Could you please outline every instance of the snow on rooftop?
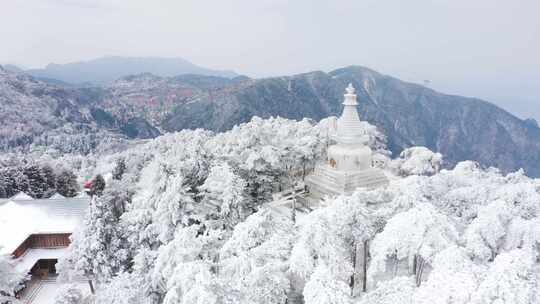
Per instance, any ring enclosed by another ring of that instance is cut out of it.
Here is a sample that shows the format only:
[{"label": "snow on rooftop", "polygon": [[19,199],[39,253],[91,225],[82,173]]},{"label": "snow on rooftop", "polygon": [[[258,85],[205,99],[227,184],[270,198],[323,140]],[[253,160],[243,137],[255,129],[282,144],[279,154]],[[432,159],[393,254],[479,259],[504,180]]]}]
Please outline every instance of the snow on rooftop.
[{"label": "snow on rooftop", "polygon": [[0,202],[0,254],[11,254],[30,234],[45,233],[71,233],[83,218],[89,203],[89,198],[65,198],[67,199],[41,200],[11,201]]},{"label": "snow on rooftop", "polygon": [[58,193],[56,193],[49,198],[50,199],[65,199],[67,198],[62,195]]},{"label": "snow on rooftop", "polygon": [[11,197],[10,200],[16,200],[14,201],[21,200],[33,200],[33,198],[27,194],[23,192],[19,192],[19,193]]},{"label": "snow on rooftop", "polygon": [[26,273],[30,272],[31,268],[36,264],[38,260],[43,259],[59,259],[63,257],[67,252],[67,248],[33,248],[27,250],[24,255],[17,259],[14,265],[16,270],[21,273]]}]

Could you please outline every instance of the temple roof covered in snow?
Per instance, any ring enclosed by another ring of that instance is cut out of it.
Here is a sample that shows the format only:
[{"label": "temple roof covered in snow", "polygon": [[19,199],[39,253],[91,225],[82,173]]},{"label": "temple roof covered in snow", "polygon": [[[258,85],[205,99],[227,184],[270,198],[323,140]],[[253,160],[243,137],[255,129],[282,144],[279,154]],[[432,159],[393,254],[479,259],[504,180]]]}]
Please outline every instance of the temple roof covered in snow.
[{"label": "temple roof covered in snow", "polygon": [[10,198],[9,200],[17,201],[26,200],[33,200],[33,198],[27,194],[23,192],[20,192]]},{"label": "temple roof covered in snow", "polygon": [[76,227],[82,220],[89,203],[89,197],[85,198],[44,199],[22,200],[12,200],[0,201],[0,254],[10,254],[29,236],[33,234],[62,233],[72,233]]},{"label": "temple roof covered in snow", "polygon": [[62,195],[58,193],[56,193],[49,198],[50,199],[65,199],[67,198]]}]

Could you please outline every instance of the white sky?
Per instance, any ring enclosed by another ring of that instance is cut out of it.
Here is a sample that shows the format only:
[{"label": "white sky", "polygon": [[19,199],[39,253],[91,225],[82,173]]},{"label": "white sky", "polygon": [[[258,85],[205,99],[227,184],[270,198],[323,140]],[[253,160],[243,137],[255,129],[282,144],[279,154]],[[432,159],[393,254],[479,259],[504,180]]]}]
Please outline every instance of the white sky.
[{"label": "white sky", "polygon": [[496,102],[520,116],[540,116],[540,1],[536,0],[306,0],[110,0],[0,0],[0,62],[19,64],[28,67],[39,67],[51,62],[60,63],[96,58],[105,55],[182,57],[202,66],[232,70],[253,77],[275,76],[318,70],[326,71],[349,65],[362,65],[402,79],[416,82],[431,79],[433,88],[449,93],[479,97]]}]

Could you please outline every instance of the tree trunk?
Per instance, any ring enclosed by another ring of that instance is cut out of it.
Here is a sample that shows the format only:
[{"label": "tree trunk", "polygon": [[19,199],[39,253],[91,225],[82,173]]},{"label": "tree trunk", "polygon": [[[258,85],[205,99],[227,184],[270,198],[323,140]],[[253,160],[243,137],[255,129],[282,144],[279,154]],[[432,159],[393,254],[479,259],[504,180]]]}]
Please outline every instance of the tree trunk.
[{"label": "tree trunk", "polygon": [[393,256],[394,263],[393,276],[394,277],[396,277],[397,274],[399,261],[397,255],[397,251]]},{"label": "tree trunk", "polygon": [[415,254],[413,260],[413,267],[412,265],[413,274],[416,275],[417,273],[417,261],[418,255]]},{"label": "tree trunk", "polygon": [[95,294],[95,291],[92,280],[90,279],[89,278],[88,282],[90,289],[91,293],[94,294]]},{"label": "tree trunk", "polygon": [[291,218],[294,224],[295,222],[296,224],[296,199],[297,198],[293,197],[292,202],[292,209]]},{"label": "tree trunk", "polygon": [[303,168],[302,179],[303,182],[305,180],[306,172],[306,162],[307,161],[303,160],[302,164]]},{"label": "tree trunk", "polygon": [[353,271],[353,272],[350,278],[350,280],[351,296],[355,297],[354,296],[355,278],[356,273],[357,257],[357,244],[355,240],[353,243],[352,261]]},{"label": "tree trunk", "polygon": [[422,276],[425,264],[425,260],[420,256],[416,255],[415,258],[415,275],[416,285],[419,287],[421,284]]},{"label": "tree trunk", "polygon": [[367,240],[365,240],[363,244],[363,263],[362,268],[363,266],[362,272],[363,278],[362,287],[362,291],[365,292],[367,291],[367,272],[369,253],[369,241]]}]

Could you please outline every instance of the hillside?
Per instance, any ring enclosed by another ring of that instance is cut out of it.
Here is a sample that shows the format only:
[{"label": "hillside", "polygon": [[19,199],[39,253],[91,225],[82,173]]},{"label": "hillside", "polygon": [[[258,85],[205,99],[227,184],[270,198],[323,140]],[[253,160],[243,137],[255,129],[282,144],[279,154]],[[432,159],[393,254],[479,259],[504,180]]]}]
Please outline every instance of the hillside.
[{"label": "hillside", "polygon": [[214,70],[198,66],[182,58],[137,57],[127,57],[112,56],[108,57],[103,57],[87,61],[76,62],[64,64],[50,64],[42,69],[33,69],[25,71],[35,77],[47,80],[58,80],[73,84],[89,83],[94,84],[104,84],[122,77],[134,74],[151,73],[160,76],[166,76],[170,77],[185,74],[195,74],[228,77],[230,78],[238,75],[231,71],[222,71]]},{"label": "hillside", "polygon": [[162,123],[169,115],[175,107],[194,100],[203,99],[207,98],[217,91],[221,89],[227,92],[233,88],[235,84],[239,83],[244,78],[236,78],[232,79],[221,77],[189,74],[172,77],[162,77],[147,73],[133,75],[123,77],[115,81],[104,87],[104,94],[102,98],[96,101],[96,105],[103,108],[116,115],[125,119],[129,119],[135,116],[139,116],[143,117],[158,127],[162,127]]},{"label": "hillside", "polygon": [[160,132],[143,119],[135,117],[125,120],[121,120],[102,109],[92,106],[92,101],[100,98],[102,93],[100,89],[71,89],[50,85],[36,80],[32,77],[25,74],[11,72],[0,67],[0,120],[2,124],[0,131],[0,151],[15,150],[26,150],[38,146],[46,146],[64,152],[77,152],[88,153],[97,148],[99,144],[106,142],[110,144],[132,138],[147,138],[157,136]]}]

